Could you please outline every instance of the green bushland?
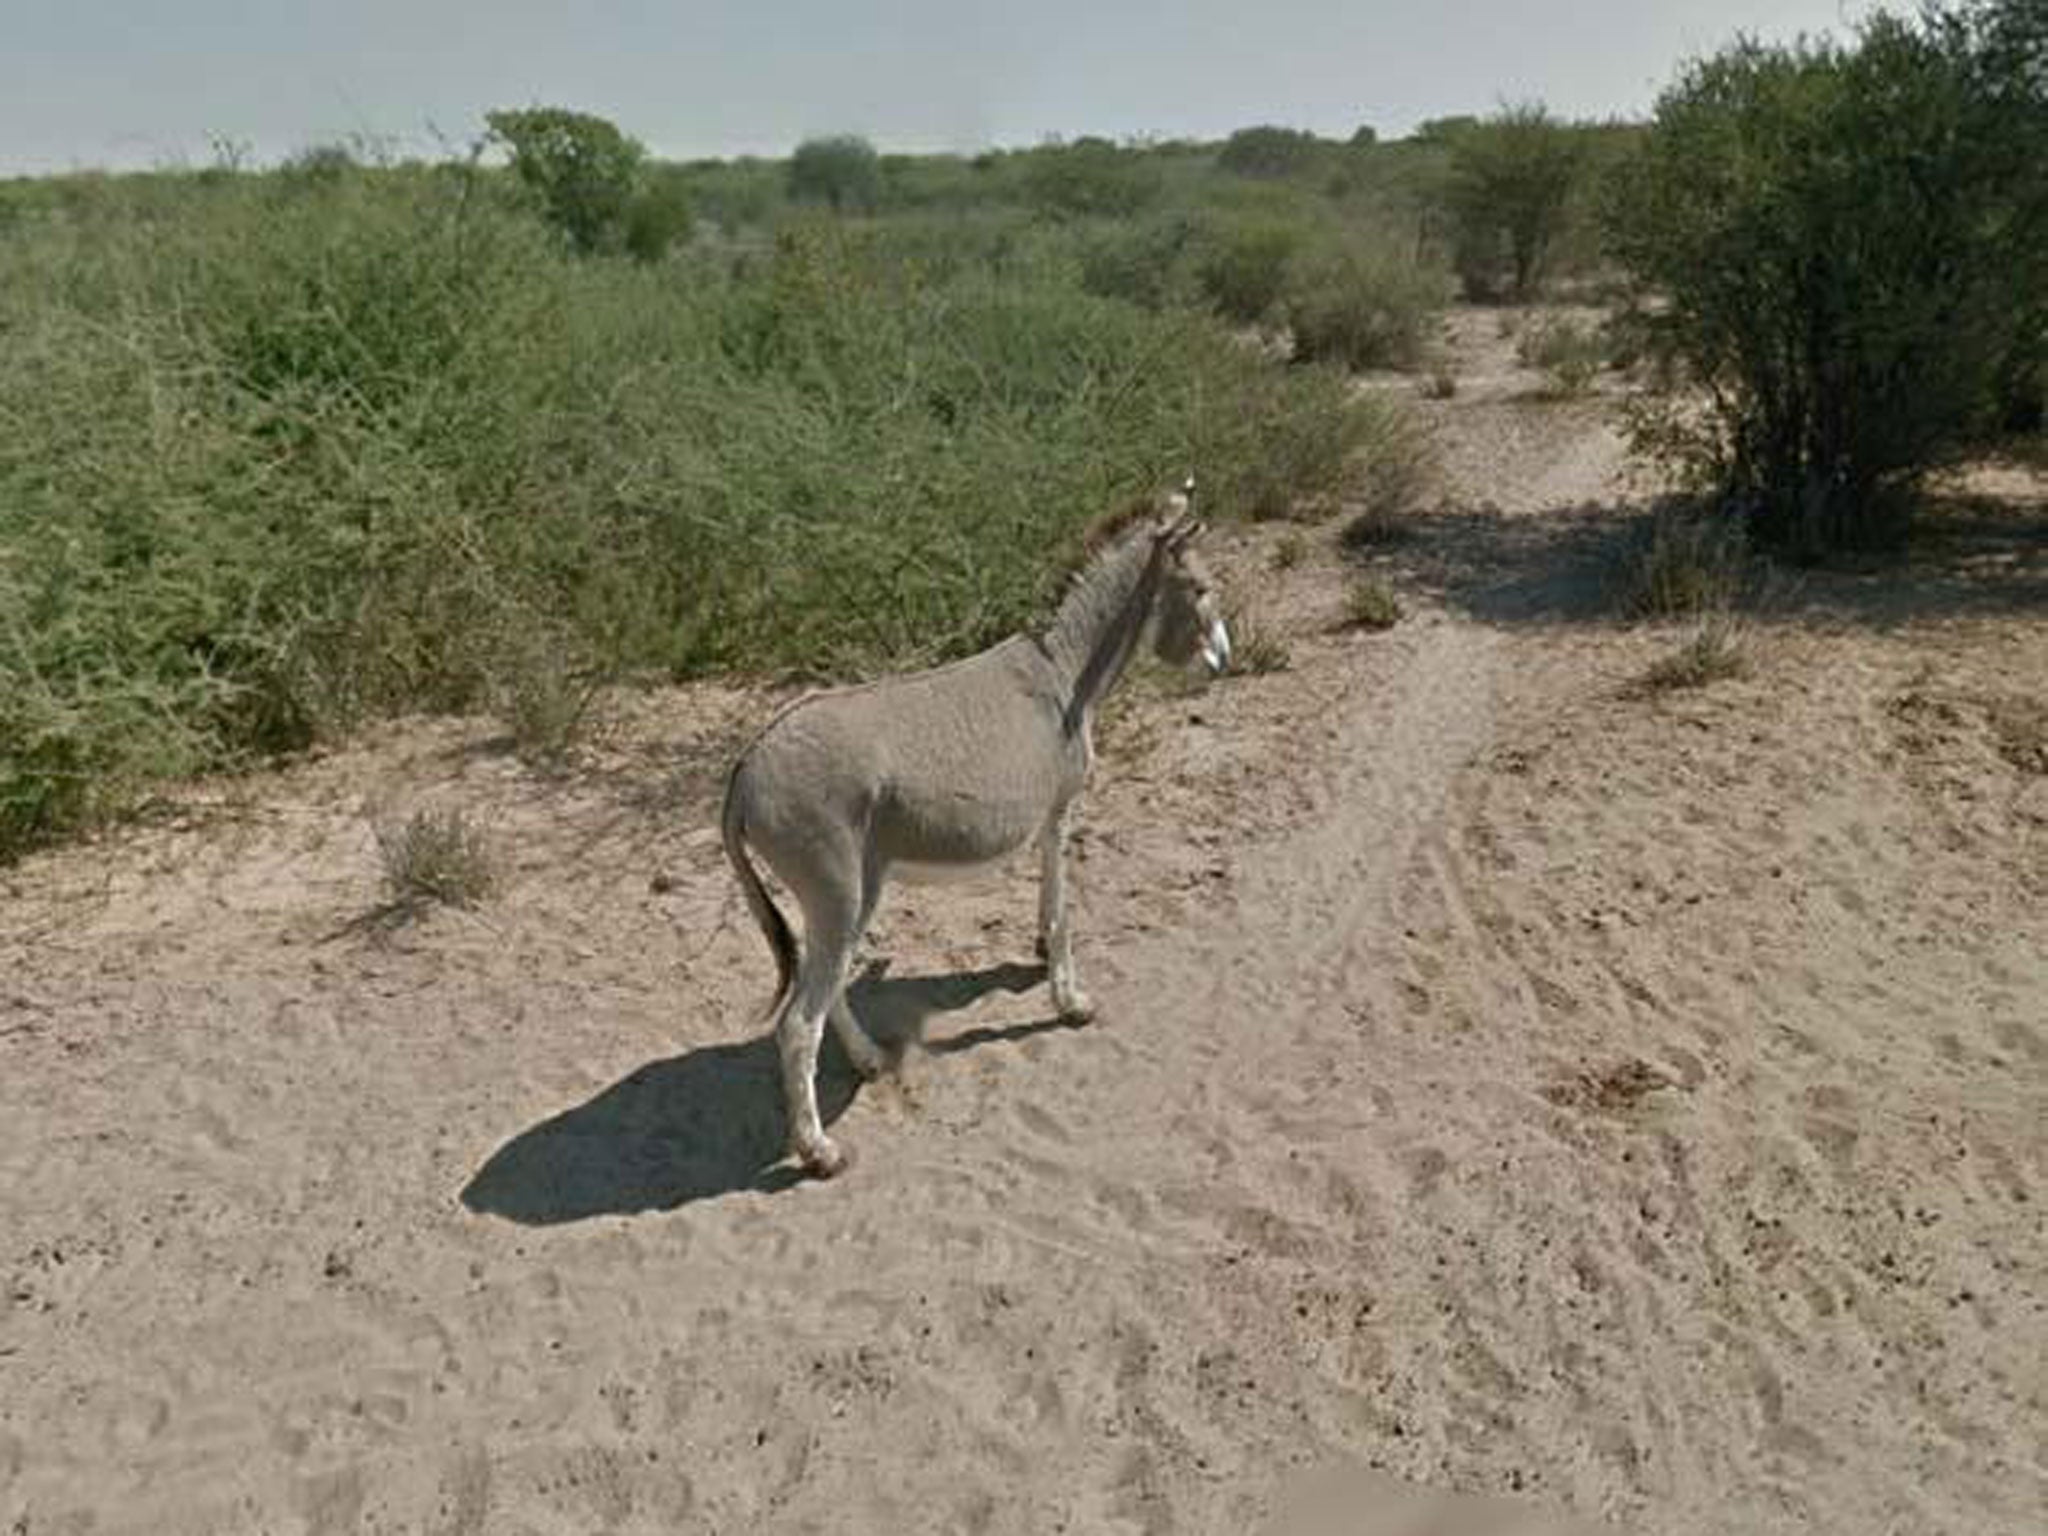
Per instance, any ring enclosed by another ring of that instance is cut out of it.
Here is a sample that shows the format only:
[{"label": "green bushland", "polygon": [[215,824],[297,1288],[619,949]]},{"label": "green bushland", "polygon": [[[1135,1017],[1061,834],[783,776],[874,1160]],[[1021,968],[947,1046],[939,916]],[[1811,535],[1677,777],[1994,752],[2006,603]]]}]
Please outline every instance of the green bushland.
[{"label": "green bushland", "polygon": [[574,252],[511,175],[468,165],[368,168],[336,160],[299,173],[90,177],[0,186],[0,856],[133,806],[163,780],[283,753],[387,712],[497,707],[544,752],[572,727],[593,678],[684,677],[730,670],[838,676],[963,653],[1040,613],[1079,528],[1106,508],[1195,470],[1211,516],[1280,515],[1410,452],[1388,406],[1354,399],[1339,371],[1271,363],[1194,303],[1150,308],[1083,288],[1085,225],[995,203],[874,219],[787,210],[783,181],[753,171],[724,183],[680,167],[677,195],[706,210],[705,184],[748,187],[777,212],[649,263]]},{"label": "green bushland", "polygon": [[[1372,254],[1365,267],[1389,278],[1384,306],[1440,303],[1450,256],[1450,151],[1444,143],[1413,140],[1379,144],[1369,133],[1347,144],[1285,129],[1253,128],[1218,143],[1119,144],[1095,137],[973,156],[879,156],[879,177],[860,206],[884,218],[942,213],[1016,229],[1019,219],[1081,256],[1088,290],[1152,307],[1203,306],[1244,324],[1282,321],[1290,272],[1353,243]],[[730,233],[775,222],[789,207],[770,161],[693,162],[681,171],[692,209]]]},{"label": "green bushland", "polygon": [[2008,0],[1905,20],[1879,14],[1847,44],[1738,45],[1688,68],[1664,95],[1640,153],[1617,183],[1611,219],[1616,250],[1660,302],[1646,316],[1651,341],[1705,390],[1704,416],[1676,404],[1641,419],[1641,442],[1689,468],[1768,543],[1801,554],[1895,542],[1906,533],[1924,474],[2002,425],[2025,424],[2048,354],[2048,34],[2036,0]]}]

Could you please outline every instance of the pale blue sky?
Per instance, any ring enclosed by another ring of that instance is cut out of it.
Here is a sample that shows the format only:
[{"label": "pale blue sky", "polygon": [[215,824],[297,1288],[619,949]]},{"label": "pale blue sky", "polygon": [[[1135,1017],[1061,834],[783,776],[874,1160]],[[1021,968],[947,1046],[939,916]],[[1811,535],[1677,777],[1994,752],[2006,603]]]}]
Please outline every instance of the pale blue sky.
[{"label": "pale blue sky", "polygon": [[210,135],[247,143],[263,161],[313,143],[365,132],[417,149],[473,136],[486,108],[544,103],[603,113],[665,156],[783,152],[811,133],[861,132],[886,149],[970,149],[1084,134],[1216,137],[1247,123],[1276,122],[1342,136],[1364,121],[1397,135],[1424,118],[1539,97],[1568,116],[1642,115],[1680,61],[1747,31],[1771,39],[1844,27],[1870,10],[1869,0],[1212,0],[1127,5],[1104,0],[908,0],[892,5],[811,0],[334,0],[317,5],[261,0],[0,0],[0,172],[206,162]]}]

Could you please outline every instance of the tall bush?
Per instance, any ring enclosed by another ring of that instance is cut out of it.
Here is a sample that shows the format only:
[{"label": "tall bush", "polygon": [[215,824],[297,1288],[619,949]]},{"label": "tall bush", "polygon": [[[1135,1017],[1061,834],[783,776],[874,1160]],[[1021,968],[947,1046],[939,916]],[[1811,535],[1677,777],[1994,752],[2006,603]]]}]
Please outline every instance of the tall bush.
[{"label": "tall bush", "polygon": [[1258,178],[1288,177],[1312,170],[1325,158],[1326,143],[1311,132],[1270,125],[1259,125],[1233,131],[1220,150],[1216,161],[1219,169],[1242,176]]},{"label": "tall bush", "polygon": [[797,146],[788,165],[788,185],[792,201],[822,203],[837,212],[859,212],[874,208],[882,187],[881,161],[868,140],[852,134],[806,140]]},{"label": "tall bush", "polygon": [[1428,324],[1447,297],[1443,275],[1417,262],[1412,253],[1377,237],[1348,233],[1325,236],[1290,262],[1284,287],[1283,306],[1297,358],[1334,361],[1355,369],[1410,367],[1420,360]]},{"label": "tall bush", "polygon": [[1905,531],[1917,479],[1987,422],[1999,366],[2015,357],[2014,319],[2039,327],[2042,311],[2042,76],[1994,78],[1979,29],[1958,17],[1911,22],[1879,15],[1852,44],[1737,45],[1688,69],[1660,100],[1653,128],[1621,184],[1610,215],[1615,248],[1642,281],[1669,299],[1655,323],[1662,342],[1708,389],[1706,421],[1650,421],[1650,439],[1696,463],[1743,508],[1765,538],[1806,551],[1889,542]]},{"label": "tall bush", "polygon": [[[588,253],[623,245],[640,187],[645,148],[603,117],[552,107],[487,112],[486,119],[492,137],[509,148],[514,175],[538,199],[544,218],[563,232],[577,250]],[[640,245],[644,252],[647,238],[643,231]]]},{"label": "tall bush", "polygon": [[1068,143],[1043,145],[1025,154],[1024,184],[1028,201],[1049,211],[1072,216],[1120,217],[1135,214],[1154,199],[1161,188],[1157,166],[1143,152],[1123,147],[1101,137],[1085,136]]},{"label": "tall bush", "polygon": [[1290,264],[1308,235],[1299,222],[1279,216],[1250,215],[1214,220],[1207,231],[1196,272],[1203,291],[1223,315],[1247,323],[1259,321],[1273,311],[1285,289]]},{"label": "tall bush", "polygon": [[1510,106],[1482,122],[1459,127],[1449,135],[1452,157],[1451,205],[1456,265],[1469,297],[1479,300],[1532,298],[1543,280],[1552,249],[1563,228],[1585,154],[1583,140],[1539,103]]}]

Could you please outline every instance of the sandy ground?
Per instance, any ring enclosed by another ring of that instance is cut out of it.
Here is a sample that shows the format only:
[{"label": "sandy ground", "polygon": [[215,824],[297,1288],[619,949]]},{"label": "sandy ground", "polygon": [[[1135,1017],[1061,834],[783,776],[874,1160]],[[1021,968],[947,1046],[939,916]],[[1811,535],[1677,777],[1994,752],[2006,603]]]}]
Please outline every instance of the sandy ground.
[{"label": "sandy ground", "polygon": [[[578,770],[554,779],[522,768],[473,723],[410,724],[256,782],[196,788],[152,823],[0,873],[0,1528],[13,1533],[1246,1532],[1269,1529],[1314,1473],[1341,1478],[1316,1530],[1421,1532],[1387,1513],[1388,1489],[1486,1498],[1527,1518],[1484,1528],[1688,1533],[2038,1533],[2048,1517],[2048,694],[2048,503],[2038,474],[1986,474],[1909,569],[1812,577],[1761,624],[1752,676],[1652,700],[1631,683],[1678,635],[1609,619],[1601,566],[1632,495],[1604,401],[1533,401],[1490,314],[1453,318],[1458,398],[1417,404],[1444,448],[1443,504],[1370,560],[1402,593],[1408,617],[1380,635],[1334,629],[1352,569],[1327,528],[1283,571],[1278,527],[1217,534],[1220,565],[1292,649],[1292,667],[1187,694],[1141,689],[1118,714],[1083,825],[1076,932],[1098,1024],[1057,1026],[1032,957],[1030,860],[999,881],[892,893],[858,1004],[880,1033],[924,1036],[901,1079],[858,1092],[828,1054],[827,1116],[858,1164],[833,1185],[785,1175],[772,1053],[755,1033],[773,973],[726,875],[713,827],[719,772],[768,697],[703,688],[632,699]],[[372,815],[457,804],[492,827],[508,884],[483,910],[382,925]]]}]

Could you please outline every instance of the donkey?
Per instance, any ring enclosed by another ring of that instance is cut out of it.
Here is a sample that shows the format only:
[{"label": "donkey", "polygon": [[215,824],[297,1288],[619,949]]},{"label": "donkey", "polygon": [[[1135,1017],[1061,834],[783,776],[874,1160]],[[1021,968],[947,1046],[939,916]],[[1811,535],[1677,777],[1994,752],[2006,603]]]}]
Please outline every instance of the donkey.
[{"label": "donkey", "polygon": [[[1190,511],[1193,480],[1103,547],[1072,581],[1050,624],[1041,634],[1019,634],[951,665],[803,696],[777,713],[743,751],[730,773],[722,813],[724,849],[777,962],[778,986],[772,1013],[786,1096],[790,1154],[811,1174],[830,1179],[849,1159],[825,1134],[817,1107],[814,1074],[825,1020],[829,1018],[857,1074],[873,1079],[887,1060],[854,1016],[844,994],[850,966],[889,874],[914,882],[975,872],[1036,839],[1041,849],[1040,932],[1054,1003],[1062,1019],[1085,1022],[1093,1008],[1075,979],[1063,868],[1069,811],[1092,766],[1094,713],[1148,635],[1160,660],[1184,668],[1199,655],[1213,673],[1228,667],[1231,643],[1213,581],[1190,547],[1202,528]],[[780,879],[803,910],[802,949],[748,854],[751,849]]]}]

